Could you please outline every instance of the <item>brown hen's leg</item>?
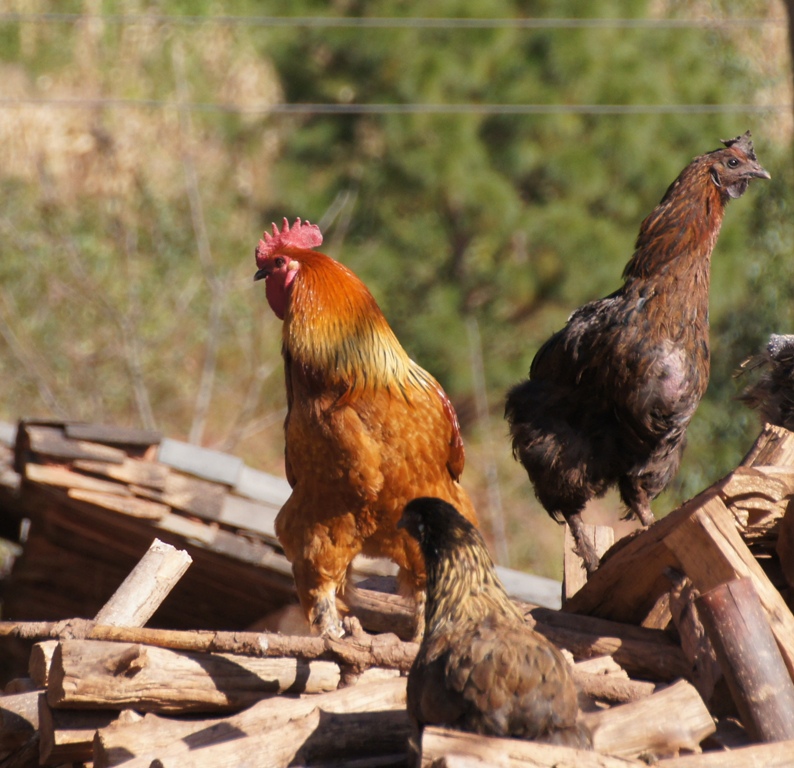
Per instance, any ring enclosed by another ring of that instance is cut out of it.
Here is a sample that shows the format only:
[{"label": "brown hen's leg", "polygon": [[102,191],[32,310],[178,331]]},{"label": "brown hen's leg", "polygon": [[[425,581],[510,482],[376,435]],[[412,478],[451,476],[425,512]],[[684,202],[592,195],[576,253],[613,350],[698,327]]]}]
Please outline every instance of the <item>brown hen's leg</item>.
[{"label": "brown hen's leg", "polygon": [[644,527],[648,527],[656,521],[650,507],[650,499],[648,494],[644,488],[640,485],[639,479],[626,476],[619,483],[619,487],[621,498],[628,508],[628,509],[623,519],[630,519],[633,514],[641,523]]},{"label": "brown hen's leg", "polygon": [[576,544],[576,552],[582,558],[588,577],[592,576],[599,566],[599,558],[596,552],[584,534],[583,525],[580,511],[566,516],[566,521],[570,528]]},{"label": "brown hen's leg", "polygon": [[650,507],[650,501],[647,494],[644,489],[640,488],[636,491],[634,503],[630,507],[643,526],[648,527],[654,523],[655,519]]}]

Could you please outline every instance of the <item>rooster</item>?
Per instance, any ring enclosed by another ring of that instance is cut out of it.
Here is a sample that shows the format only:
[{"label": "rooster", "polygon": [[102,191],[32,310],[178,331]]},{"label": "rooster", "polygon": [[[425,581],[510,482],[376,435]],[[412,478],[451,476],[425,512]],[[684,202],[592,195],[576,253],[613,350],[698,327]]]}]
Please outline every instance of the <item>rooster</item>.
[{"label": "rooster", "polygon": [[418,608],[417,626],[421,628],[425,575],[417,541],[395,526],[407,501],[419,495],[433,494],[454,503],[473,524],[477,521],[473,505],[459,481],[464,464],[464,450],[455,409],[437,381],[407,356],[365,284],[341,263],[313,249],[322,244],[320,227],[298,219],[291,228],[285,218],[280,231],[274,223],[272,233],[265,232],[256,249],[256,280],[265,279],[266,296],[272,310],[283,323],[282,350],[286,380],[285,465],[292,493],[277,515],[275,530],[293,570],[298,595],[311,627],[322,635],[341,636],[343,631],[335,597],[343,592],[350,563],[358,553],[391,558],[399,567],[398,580],[402,591],[414,594]]},{"label": "rooster", "polygon": [[407,686],[407,706],[414,728],[413,751],[418,751],[418,733],[424,725],[440,725],[481,734],[537,740],[584,748],[590,745],[587,733],[577,721],[579,711],[577,690],[566,659],[550,641],[527,626],[520,611],[509,598],[497,575],[481,534],[450,504],[438,498],[418,498],[407,504],[399,525],[419,541],[425,561],[427,576],[427,596],[424,637],[410,671]]},{"label": "rooster", "polygon": [[669,187],[661,201],[641,225],[634,252],[624,271],[624,285],[612,295],[581,307],[571,315],[566,326],[543,344],[532,362],[528,378],[507,394],[505,414],[510,426],[514,454],[524,466],[540,501],[552,517],[568,523],[589,575],[598,567],[598,557],[583,535],[581,513],[587,502],[616,484],[624,504],[646,527],[654,520],[649,504],[670,482],[678,470],[689,423],[707,387],[709,372],[708,302],[710,260],[728,201],[742,196],[752,179],[771,177],[759,164],[748,133],[722,143],[726,146],[695,158]]}]

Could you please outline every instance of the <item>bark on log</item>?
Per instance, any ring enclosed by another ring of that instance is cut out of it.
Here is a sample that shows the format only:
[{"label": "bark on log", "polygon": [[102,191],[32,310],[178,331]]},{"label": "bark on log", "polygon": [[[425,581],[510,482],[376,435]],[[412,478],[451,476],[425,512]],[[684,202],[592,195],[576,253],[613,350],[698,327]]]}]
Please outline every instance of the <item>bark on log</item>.
[{"label": "bark on log", "polygon": [[677,754],[681,750],[696,751],[703,740],[717,729],[714,721],[696,689],[685,681],[681,680],[649,696],[637,701],[597,712],[584,714],[582,719],[592,734],[594,750],[620,757],[661,756]]},{"label": "bark on log", "polygon": [[574,667],[573,676],[580,693],[595,701],[599,701],[610,704],[622,704],[636,701],[650,696],[656,691],[656,684],[649,682],[632,680],[612,675],[606,675],[579,670]]},{"label": "bark on log", "polygon": [[577,660],[606,655],[610,656],[633,677],[657,681],[668,682],[687,675],[690,667],[679,646],[665,632],[595,617],[569,614],[567,609],[561,612],[522,604],[528,625],[546,637],[554,644],[570,651]]},{"label": "bark on log", "polygon": [[658,768],[791,768],[794,751],[794,740],[743,747],[735,749],[682,757],[665,760],[658,762]]},{"label": "bark on log", "polygon": [[[98,624],[119,627],[143,627],[160,606],[192,562],[190,555],[154,538],[150,547],[124,581],[97,614],[94,621]],[[40,688],[47,687],[52,656],[57,645],[55,640],[34,644],[29,660],[29,674]]]},{"label": "bark on log", "polygon": [[52,657],[58,644],[58,640],[47,640],[33,645],[30,653],[28,670],[31,678],[39,689],[43,689],[47,686]]},{"label": "bark on log", "polygon": [[751,580],[739,579],[719,586],[701,595],[696,602],[745,728],[757,740],[767,742],[794,739],[794,687]]},{"label": "bark on log", "polygon": [[9,695],[0,697],[0,751],[19,749],[30,740],[39,727],[38,700],[40,692],[33,692]]},{"label": "bark on log", "polygon": [[422,746],[421,767],[428,768],[436,761],[450,756],[472,758],[496,768],[559,768],[570,766],[578,768],[626,768],[630,766],[646,766],[640,761],[606,755],[593,751],[580,750],[528,741],[490,737],[435,727],[425,727],[422,736]]},{"label": "bark on log", "polygon": [[364,634],[346,637],[340,640],[319,637],[291,636],[261,632],[230,632],[171,630],[97,625],[91,621],[80,619],[58,622],[0,622],[0,635],[26,639],[46,637],[99,640],[142,644],[185,651],[226,653],[254,657],[291,657],[306,661],[315,660],[333,661],[341,665],[362,670],[375,666],[407,672],[418,650],[418,644],[401,642],[393,635],[371,635]]},{"label": "bark on log", "polygon": [[778,529],[778,536],[775,547],[776,554],[778,555],[783,575],[789,588],[794,589],[794,505],[791,505],[781,520]]},{"label": "bark on log", "polygon": [[118,589],[97,614],[95,618],[96,623],[102,625],[140,627],[145,625],[183,575],[193,561],[189,554],[155,538],[148,550]]},{"label": "bark on log", "polygon": [[692,585],[691,581],[682,574],[671,570],[667,572],[673,583],[669,601],[672,618],[680,638],[682,650],[692,666],[691,674],[687,676],[694,685],[705,702],[710,703],[718,683],[724,679],[712,644],[704,629],[695,601],[700,594]]},{"label": "bark on log", "polygon": [[794,617],[779,592],[773,585],[738,533],[733,517],[723,503],[706,504],[670,531],[663,541],[678,560],[682,569],[702,594],[726,582],[743,577],[750,578],[766,613],[768,621],[790,674],[794,671]]},{"label": "bark on log", "polygon": [[39,735],[37,731],[27,743],[7,756],[0,760],[0,768],[38,768],[39,764]]},{"label": "bark on log", "polygon": [[258,659],[228,654],[200,654],[172,651],[152,646],[81,640],[61,641],[54,655],[47,693],[47,701],[52,707],[130,709],[144,711],[183,712],[230,711],[248,706],[269,695],[286,692],[319,692],[336,689],[340,678],[339,666],[331,662],[288,659]]},{"label": "bark on log", "polygon": [[40,765],[58,766],[68,763],[92,762],[93,758],[93,739],[97,730],[106,727],[115,722],[135,722],[141,720],[141,716],[130,710],[126,710],[120,713],[110,710],[76,710],[54,709],[49,706],[45,694],[39,694],[40,747]]},{"label": "bark on log", "polygon": [[355,686],[331,692],[299,698],[281,697],[263,700],[236,715],[208,720],[166,718],[150,713],[139,723],[132,725],[115,724],[98,731],[94,743],[94,768],[109,768],[123,763],[133,757],[154,753],[161,759],[166,758],[177,763],[193,750],[226,740],[232,735],[267,734],[280,731],[291,721],[305,716],[317,709],[330,713],[350,713],[370,711],[405,710],[406,677],[397,677],[390,680],[371,683],[362,682]]}]

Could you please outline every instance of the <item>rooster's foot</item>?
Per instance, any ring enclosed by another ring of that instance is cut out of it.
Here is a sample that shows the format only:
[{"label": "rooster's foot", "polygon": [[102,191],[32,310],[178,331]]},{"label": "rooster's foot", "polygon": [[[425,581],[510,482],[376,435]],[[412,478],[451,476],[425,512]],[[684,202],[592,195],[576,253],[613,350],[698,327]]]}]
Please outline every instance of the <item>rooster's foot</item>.
[{"label": "rooster's foot", "polygon": [[327,597],[318,601],[312,610],[311,621],[312,630],[317,634],[324,637],[340,638],[344,636],[345,632],[337,611],[335,601],[332,597]]}]

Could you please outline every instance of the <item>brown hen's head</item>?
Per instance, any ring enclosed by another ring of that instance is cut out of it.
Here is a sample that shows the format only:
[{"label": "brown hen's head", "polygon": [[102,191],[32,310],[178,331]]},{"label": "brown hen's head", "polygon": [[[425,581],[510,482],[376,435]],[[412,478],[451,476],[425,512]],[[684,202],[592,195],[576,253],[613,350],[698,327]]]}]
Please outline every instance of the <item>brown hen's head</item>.
[{"label": "brown hen's head", "polygon": [[272,224],[272,234],[265,231],[255,251],[256,264],[258,269],[253,280],[266,279],[266,296],[271,307],[279,319],[284,319],[289,289],[300,267],[300,262],[296,257],[322,244],[323,236],[318,226],[297,218],[293,226],[289,225],[288,221],[285,217],[280,231],[276,224]]},{"label": "brown hen's head", "polygon": [[758,163],[750,136],[750,130],[734,139],[722,140],[726,148],[715,150],[708,155],[710,162],[710,174],[713,182],[724,194],[733,199],[740,197],[746,190],[750,180],[754,178],[771,179],[770,174]]},{"label": "brown hen's head", "polygon": [[510,600],[496,572],[493,562],[481,533],[450,504],[438,498],[422,497],[413,500],[406,505],[398,527],[403,528],[418,541],[425,561],[427,581],[426,631],[431,632],[448,622],[454,623],[459,620],[482,620],[493,612],[520,618],[520,614]]},{"label": "brown hen's head", "polygon": [[428,564],[450,556],[462,547],[474,545],[485,549],[485,544],[480,533],[450,504],[438,498],[430,497],[421,497],[413,500],[406,505],[401,519],[398,524],[398,528],[403,528],[418,541],[424,557]]}]

